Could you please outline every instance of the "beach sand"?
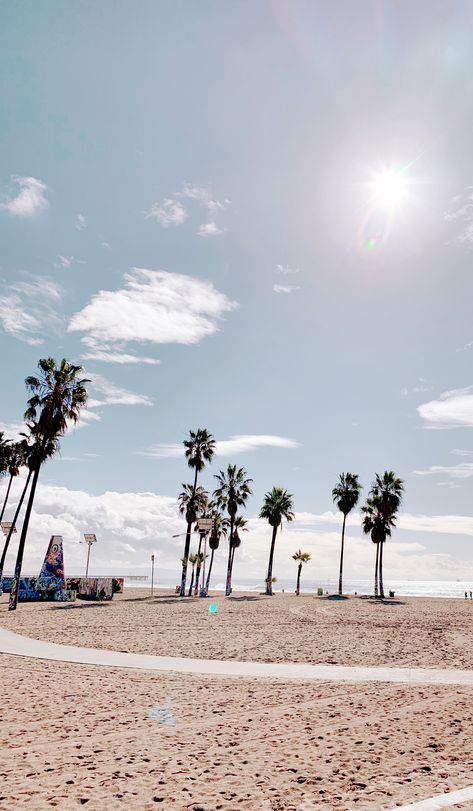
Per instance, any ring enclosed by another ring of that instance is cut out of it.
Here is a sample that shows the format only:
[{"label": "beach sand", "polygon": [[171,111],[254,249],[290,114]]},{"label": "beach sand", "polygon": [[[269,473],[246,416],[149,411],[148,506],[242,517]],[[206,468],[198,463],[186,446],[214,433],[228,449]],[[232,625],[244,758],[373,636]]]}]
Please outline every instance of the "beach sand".
[{"label": "beach sand", "polygon": [[[46,662],[1,655],[2,702],[0,708],[0,728],[3,739],[0,757],[0,808],[133,809],[292,811],[359,809],[382,811],[404,803],[473,784],[473,688],[410,685],[284,682],[171,675]],[[6,595],[0,602],[0,625],[24,634],[52,641],[147,653],[255,660],[473,668],[472,622],[473,602],[409,597],[395,605],[381,605],[358,599],[332,601],[309,596],[277,595],[273,598],[235,594],[233,599],[215,598],[219,610],[213,617],[208,610],[209,600],[178,600],[161,592],[151,601],[141,590],[128,590],[112,603],[21,604],[15,614],[7,612]],[[175,726],[161,725],[156,716],[160,708],[175,718]]]}]

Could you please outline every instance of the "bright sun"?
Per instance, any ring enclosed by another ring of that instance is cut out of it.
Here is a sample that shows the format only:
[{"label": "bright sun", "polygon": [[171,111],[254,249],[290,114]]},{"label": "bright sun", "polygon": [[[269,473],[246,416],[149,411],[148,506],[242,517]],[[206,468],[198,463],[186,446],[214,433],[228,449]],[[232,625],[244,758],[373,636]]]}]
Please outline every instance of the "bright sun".
[{"label": "bright sun", "polygon": [[371,183],[373,204],[377,206],[391,211],[399,208],[405,202],[408,197],[408,190],[409,182],[403,170],[395,169],[390,169],[381,171],[375,174]]}]

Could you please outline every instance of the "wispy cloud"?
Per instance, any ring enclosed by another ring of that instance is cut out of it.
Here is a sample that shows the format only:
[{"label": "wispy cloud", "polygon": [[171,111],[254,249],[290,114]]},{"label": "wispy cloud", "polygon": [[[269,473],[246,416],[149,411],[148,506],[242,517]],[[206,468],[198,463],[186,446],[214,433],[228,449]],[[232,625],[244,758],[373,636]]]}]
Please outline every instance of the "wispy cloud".
[{"label": "wispy cloud", "polygon": [[170,226],[177,226],[182,224],[187,218],[187,212],[184,206],[178,201],[168,198],[161,203],[154,203],[145,214],[147,219],[154,219],[160,223],[163,228],[167,228]]},{"label": "wispy cloud", "polygon": [[422,404],[417,409],[420,416],[429,428],[445,429],[457,427],[473,427],[473,385],[465,388],[448,391],[440,395],[439,399]]},{"label": "wispy cloud", "polygon": [[[208,213],[208,221],[200,225],[196,232],[199,236],[208,237],[221,235],[225,230],[216,224],[216,216],[229,207],[232,202],[227,198],[221,200],[216,198],[208,187],[194,185],[186,183],[181,191],[175,192],[161,202],[154,202],[145,214],[145,218],[157,220],[165,228],[182,225],[188,217],[187,201],[197,203],[200,208],[204,207]],[[185,206],[182,201],[186,202]]]},{"label": "wispy cloud", "polygon": [[443,215],[446,222],[453,223],[456,231],[452,240],[453,244],[468,246],[473,245],[473,186],[466,186],[461,194],[453,198],[450,210]]},{"label": "wispy cloud", "polygon": [[6,333],[30,345],[34,346],[43,343],[45,334],[60,334],[63,328],[64,323],[62,315],[56,309],[62,298],[62,288],[51,279],[30,275],[23,281],[17,282],[9,286],[4,286],[0,293],[0,323]]},{"label": "wispy cloud", "polygon": [[[300,443],[292,439],[285,437],[270,435],[235,435],[226,440],[220,440],[216,442],[216,455],[225,457],[258,450],[259,448],[266,447],[290,449],[300,447]],[[181,457],[183,453],[183,448],[182,443],[171,443],[167,444],[159,444],[152,446],[146,451],[138,452],[139,455],[160,458],[174,458]]]},{"label": "wispy cloud", "polygon": [[299,286],[292,285],[288,285],[274,284],[273,287],[273,291],[278,294],[289,294],[295,291],[296,290],[300,289]]},{"label": "wispy cloud", "polygon": [[33,177],[25,177],[13,176],[12,183],[20,190],[4,202],[0,203],[0,208],[8,211],[13,215],[23,218],[30,218],[48,207],[48,202],[45,196],[45,192],[48,187],[40,180]]},{"label": "wispy cloud", "polygon": [[76,221],[76,226],[75,224],[76,229],[80,231],[86,228],[88,223],[87,224],[87,219],[84,214],[79,213],[77,216]]},{"label": "wispy cloud", "polygon": [[293,268],[287,265],[277,264],[276,268],[278,272],[283,274],[290,275],[296,274],[300,272],[300,268]]},{"label": "wispy cloud", "polygon": [[222,234],[223,230],[218,227],[215,222],[210,221],[206,223],[199,226],[197,233],[200,236],[214,236]]},{"label": "wispy cloud", "polygon": [[58,269],[61,268],[69,268],[73,265],[74,257],[72,256],[68,256],[58,255],[58,261],[54,264],[54,268]]},{"label": "wispy cloud", "polygon": [[160,344],[165,343],[194,344],[218,331],[218,323],[226,313],[239,306],[221,293],[209,282],[184,275],[138,268],[133,268],[124,277],[124,287],[116,291],[101,291],[92,297],[91,301],[79,312],[72,317],[68,327],[68,331],[81,331],[87,333],[81,340],[94,355],[104,353],[122,354],[127,343],[131,342]]},{"label": "wispy cloud", "polygon": [[92,389],[98,392],[101,397],[101,400],[93,400],[89,403],[89,407],[95,408],[104,405],[142,405],[151,406],[154,402],[146,395],[138,394],[118,386],[100,374],[88,373],[88,377],[92,383]]},{"label": "wispy cloud", "polygon": [[82,360],[92,360],[109,363],[124,364],[135,364],[158,365],[162,362],[158,359],[144,356],[140,356],[127,353],[108,351],[102,351],[99,350],[84,354],[81,357]]},{"label": "wispy cloud", "polygon": [[431,466],[426,469],[421,469],[412,471],[417,475],[423,476],[430,475],[444,475],[456,479],[461,479],[473,477],[473,462],[465,462],[452,466]]}]

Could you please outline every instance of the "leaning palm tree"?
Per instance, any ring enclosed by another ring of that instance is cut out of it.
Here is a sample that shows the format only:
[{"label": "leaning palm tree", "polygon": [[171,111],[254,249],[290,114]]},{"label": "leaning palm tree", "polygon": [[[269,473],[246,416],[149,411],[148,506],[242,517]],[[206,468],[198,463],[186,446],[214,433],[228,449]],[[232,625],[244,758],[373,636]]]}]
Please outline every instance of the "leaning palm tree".
[{"label": "leaning palm tree", "polygon": [[77,424],[81,410],[87,403],[88,393],[85,385],[89,380],[79,377],[83,370],[81,366],[74,365],[64,358],[58,366],[52,357],[39,360],[38,367],[40,372],[39,376],[29,376],[25,382],[28,390],[32,393],[24,419],[31,424],[36,445],[33,463],[31,486],[20,538],[9,605],[9,610],[16,610],[25,544],[40,470],[53,446],[59,448],[59,439],[66,433],[69,423]]},{"label": "leaning palm tree", "polygon": [[302,568],[303,564],[310,561],[311,557],[310,553],[303,552],[299,549],[292,557],[295,562],[298,563],[297,581],[295,594],[298,596],[300,595],[300,583]]},{"label": "leaning palm tree", "polygon": [[266,581],[266,594],[272,597],[272,569],[276,537],[278,528],[281,526],[283,518],[289,522],[294,520],[293,505],[293,496],[288,491],[281,487],[273,487],[272,491],[266,493],[263,505],[259,515],[260,518],[268,520],[268,522],[273,529]]},{"label": "leaning palm tree", "polygon": [[384,598],[383,567],[383,550],[386,537],[391,535],[391,528],[395,527],[395,522],[397,518],[397,514],[401,504],[404,488],[404,482],[392,471],[385,471],[382,476],[376,474],[370,493],[382,517],[386,530],[380,542],[379,557],[379,588],[381,598]]},{"label": "leaning palm tree", "polygon": [[10,445],[7,460],[7,471],[9,476],[9,480],[6,493],[0,514],[0,524],[3,519],[10,493],[12,483],[14,478],[18,476],[20,472],[20,467],[24,464],[23,443],[21,442],[17,442]]},{"label": "leaning palm tree", "polygon": [[251,493],[250,483],[253,479],[247,478],[247,474],[244,468],[238,468],[234,465],[229,464],[226,471],[220,471],[215,477],[218,483],[218,487],[214,492],[214,497],[219,507],[227,510],[229,517],[229,547],[227,568],[226,587],[225,593],[227,597],[231,592],[232,566],[232,547],[231,540],[233,537],[235,522],[238,507],[245,506],[247,500]]},{"label": "leaning palm tree", "polygon": [[9,463],[11,448],[11,441],[6,439],[5,438],[5,433],[2,431],[0,431],[0,477],[7,476]]},{"label": "leaning palm tree", "polygon": [[343,515],[339,576],[338,592],[341,597],[342,593],[342,586],[344,547],[345,524],[347,516],[357,504],[362,486],[358,481],[358,475],[348,472],[339,474],[339,480],[332,492],[332,498],[334,503],[336,503],[339,510]]},{"label": "leaning palm tree", "polygon": [[[205,429],[199,429],[196,431],[189,431],[189,438],[183,441],[185,452],[189,467],[193,468],[195,472],[193,487],[193,493],[197,488],[197,481],[198,475],[205,467],[205,463],[211,463],[215,450],[216,443],[213,436]],[[180,592],[181,597],[185,597],[185,592],[187,573],[187,563],[189,555],[191,541],[192,523],[188,519],[187,524],[185,545],[182,569]]]}]

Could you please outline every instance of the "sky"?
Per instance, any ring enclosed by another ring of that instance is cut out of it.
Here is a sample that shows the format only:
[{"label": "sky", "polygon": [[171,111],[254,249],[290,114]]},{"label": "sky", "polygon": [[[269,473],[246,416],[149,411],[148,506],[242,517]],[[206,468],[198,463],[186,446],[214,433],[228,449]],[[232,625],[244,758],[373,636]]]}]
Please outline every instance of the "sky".
[{"label": "sky", "polygon": [[[90,401],[77,429],[63,439],[60,456],[43,468],[25,556],[25,568],[35,574],[51,533],[64,536],[66,567],[80,573],[86,551],[78,542],[83,532],[97,532],[91,567],[98,573],[140,573],[154,552],[161,572],[175,573],[182,550],[184,525],[176,510],[176,495],[191,476],[180,447],[189,430],[205,426],[218,440],[218,454],[200,482],[212,491],[214,474],[231,462],[245,467],[254,484],[245,515],[251,520],[235,563],[235,577],[264,577],[271,532],[257,517],[265,493],[277,484],[292,492],[297,520],[278,537],[274,574],[296,570],[291,556],[299,547],[313,556],[305,571],[314,581],[336,575],[341,521],[330,495],[341,471],[358,472],[365,497],[376,472],[392,469],[406,482],[399,524],[385,550],[385,569],[395,577],[473,580],[471,481],[473,474],[473,323],[471,315],[473,228],[473,3],[458,0],[404,2],[295,0],[246,1],[44,0],[0,1],[0,331],[3,382],[0,426],[10,437],[20,430],[26,402],[25,377],[35,372],[39,357],[67,358],[83,365],[90,383]],[[349,522],[346,577],[371,577],[375,555],[355,513]],[[216,557],[216,576],[224,572],[224,549]],[[12,506],[22,485],[16,481]]]}]

